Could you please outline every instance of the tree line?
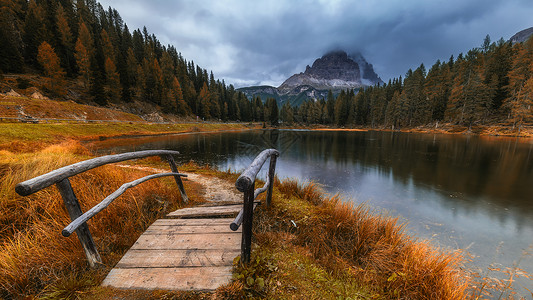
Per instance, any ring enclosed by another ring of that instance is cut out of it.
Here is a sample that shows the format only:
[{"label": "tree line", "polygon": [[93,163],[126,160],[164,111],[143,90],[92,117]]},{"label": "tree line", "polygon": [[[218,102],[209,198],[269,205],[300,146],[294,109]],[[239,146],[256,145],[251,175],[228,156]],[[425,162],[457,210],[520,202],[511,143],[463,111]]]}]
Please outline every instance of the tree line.
[{"label": "tree line", "polygon": [[68,81],[75,82],[94,103],[101,105],[139,100],[160,106],[163,112],[185,116],[196,116],[205,119],[252,121],[265,121],[264,115],[272,115],[270,107],[249,99],[231,85],[227,86],[224,81],[215,80],[213,73],[199,67],[192,61],[186,61],[173,45],[163,46],[154,34],[150,34],[145,27],[131,32],[117,11],[111,8],[106,10],[95,0],[2,0],[0,4],[0,66],[0,73],[42,73],[46,81],[44,85],[45,92],[58,98],[68,94]]},{"label": "tree line", "polygon": [[413,71],[410,69],[405,76],[389,80],[388,84],[360,89],[357,93],[349,90],[343,91],[335,98],[330,91],[326,99],[307,101],[297,108],[287,104],[282,105],[280,112],[281,119],[284,123],[323,124],[341,127],[346,126],[387,127],[393,128],[409,127],[446,122],[468,126],[479,124],[504,124],[521,127],[525,122],[533,120],[533,38],[514,45],[501,39],[492,43],[488,34],[481,46],[468,51],[466,55],[459,54],[456,60],[452,55],[446,62],[438,61],[427,71],[423,64]]}]

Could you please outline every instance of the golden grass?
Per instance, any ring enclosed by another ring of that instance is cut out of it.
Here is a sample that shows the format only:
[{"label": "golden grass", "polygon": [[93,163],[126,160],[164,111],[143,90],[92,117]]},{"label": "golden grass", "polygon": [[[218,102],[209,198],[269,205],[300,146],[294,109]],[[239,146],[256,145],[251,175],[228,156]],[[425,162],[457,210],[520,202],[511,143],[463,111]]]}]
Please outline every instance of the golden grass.
[{"label": "golden grass", "polygon": [[[27,197],[18,196],[14,191],[15,184],[63,166],[88,158],[83,147],[74,141],[61,145],[52,146],[39,152],[18,154],[2,150],[0,157],[0,192],[2,196],[0,202],[0,298],[22,297],[32,295],[58,295],[65,291],[57,286],[72,287],[77,285],[72,282],[90,282],[86,284],[79,284],[79,289],[84,289],[84,286],[93,284],[114,265],[137,238],[155,219],[178,206],[180,196],[176,191],[175,183],[167,179],[149,181],[125,193],[105,210],[90,220],[88,224],[104,263],[103,269],[90,278],[81,280],[81,275],[87,271],[87,261],[75,234],[66,239],[59,233],[70,222],[63,205],[62,200],[56,188],[50,187]],[[72,185],[84,211],[98,203],[122,184],[146,175],[143,171],[128,169],[110,165],[89,171],[71,178]],[[197,201],[199,192],[187,182],[186,189],[193,203]]]},{"label": "golden grass", "polygon": [[34,152],[56,144],[58,140],[72,139],[73,140],[92,140],[105,139],[115,137],[140,136],[170,134],[190,132],[215,131],[249,129],[243,124],[203,123],[168,124],[132,123],[92,123],[87,124],[83,123],[73,124],[64,123],[50,124],[1,123],[0,124],[0,150],[7,150],[13,152]]},{"label": "golden grass", "polygon": [[[354,206],[340,201],[337,197],[323,198],[319,190],[312,184],[301,186],[293,181],[287,181],[277,185],[272,208],[268,210],[262,209],[257,215],[255,226],[256,240],[259,248],[271,248],[273,253],[280,253],[279,241],[283,240],[288,248],[287,253],[297,253],[300,260],[308,260],[330,277],[346,286],[357,281],[359,288],[353,287],[348,290],[330,290],[331,286],[318,288],[313,292],[317,298],[326,290],[341,297],[367,298],[368,294],[373,298],[398,299],[463,299],[467,296],[468,275],[460,269],[462,258],[459,252],[446,253],[435,249],[426,242],[413,240],[403,233],[403,225],[397,223],[397,219],[372,213],[365,205]],[[300,269],[291,270],[284,266],[282,271],[298,278],[298,272],[311,268],[304,263]],[[283,295],[301,295],[299,289],[309,289],[295,282],[293,291],[284,290]],[[265,294],[276,291],[275,283],[269,281],[269,287]],[[283,277],[278,271],[269,278]]]}]

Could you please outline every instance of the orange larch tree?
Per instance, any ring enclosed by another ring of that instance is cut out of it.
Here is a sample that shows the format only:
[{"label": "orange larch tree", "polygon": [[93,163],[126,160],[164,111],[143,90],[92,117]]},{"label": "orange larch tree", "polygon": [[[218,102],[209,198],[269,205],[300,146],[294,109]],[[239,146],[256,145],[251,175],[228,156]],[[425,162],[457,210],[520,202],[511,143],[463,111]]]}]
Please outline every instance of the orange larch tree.
[{"label": "orange larch tree", "polygon": [[59,59],[51,45],[46,42],[42,42],[38,49],[38,61],[44,69],[44,73],[48,78],[46,86],[49,90],[57,95],[65,95],[64,86],[65,84],[64,79],[65,73],[63,69],[61,68]]}]

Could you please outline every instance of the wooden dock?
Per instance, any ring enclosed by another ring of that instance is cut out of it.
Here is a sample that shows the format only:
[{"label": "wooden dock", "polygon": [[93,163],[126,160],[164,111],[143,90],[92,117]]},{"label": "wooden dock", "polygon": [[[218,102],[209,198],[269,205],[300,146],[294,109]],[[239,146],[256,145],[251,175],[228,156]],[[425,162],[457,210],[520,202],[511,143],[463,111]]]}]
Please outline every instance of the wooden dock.
[{"label": "wooden dock", "polygon": [[241,253],[241,230],[233,231],[228,227],[243,206],[237,205],[211,206],[181,209],[168,214],[166,218],[157,220],[139,238],[131,248],[108,275],[101,285],[125,289],[151,289],[197,291],[210,291],[230,282],[232,277],[232,269],[233,259]]}]

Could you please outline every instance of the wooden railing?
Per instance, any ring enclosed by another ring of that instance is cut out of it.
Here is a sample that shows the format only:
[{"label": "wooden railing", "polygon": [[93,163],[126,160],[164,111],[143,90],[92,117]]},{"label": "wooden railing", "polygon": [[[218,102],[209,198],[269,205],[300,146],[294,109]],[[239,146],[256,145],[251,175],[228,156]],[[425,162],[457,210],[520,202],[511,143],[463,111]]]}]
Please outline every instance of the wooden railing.
[{"label": "wooden railing", "polygon": [[[244,201],[243,208],[235,219],[230,225],[230,228],[234,231],[236,231],[242,223],[241,259],[244,263],[248,263],[250,260],[252,233],[253,215],[253,211],[256,205],[255,200],[260,193],[267,192],[265,202],[266,207],[270,206],[271,202],[277,157],[279,156],[279,151],[272,149],[268,149],[261,152],[239,177],[235,183],[236,187],[239,191],[244,193]],[[270,163],[269,170],[266,182],[262,188],[255,189],[255,180],[258,173],[268,158],[270,158]]]},{"label": "wooden railing", "polygon": [[[122,194],[126,190],[148,180],[166,176],[173,176],[178,186],[183,201],[188,203],[188,198],[185,191],[181,177],[187,175],[179,173],[173,155],[180,154],[176,151],[164,150],[147,150],[99,157],[84,161],[60,168],[48,173],[20,183],[16,185],[15,190],[20,196],[26,196],[34,193],[52,185],[55,183],[63,199],[64,203],[72,221],[62,232],[65,237],[69,236],[75,231],[87,257],[90,266],[95,267],[102,263],[101,258],[97,250],[93,239],[86,223],[92,217],[104,209],[114,200]],[[68,178],[73,176],[103,165],[129,160],[143,158],[152,156],[159,156],[163,159],[166,159],[170,166],[172,172],[152,175],[147,176],[125,184],[98,204],[83,214],[79,203]]]}]

